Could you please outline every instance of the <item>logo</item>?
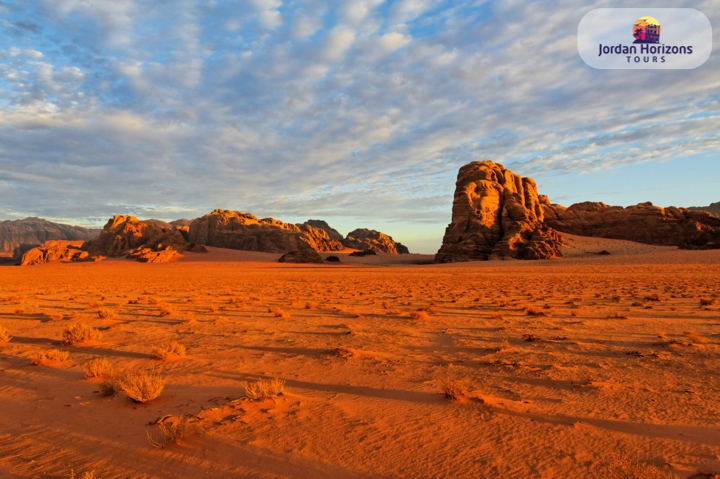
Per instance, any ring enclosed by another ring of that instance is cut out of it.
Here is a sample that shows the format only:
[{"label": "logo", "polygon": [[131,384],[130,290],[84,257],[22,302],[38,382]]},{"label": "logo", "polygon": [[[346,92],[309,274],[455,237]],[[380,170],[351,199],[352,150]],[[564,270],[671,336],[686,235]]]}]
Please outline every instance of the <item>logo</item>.
[{"label": "logo", "polygon": [[645,16],[636,21],[633,26],[633,35],[635,39],[634,44],[643,43],[659,43],[659,40],[661,31],[661,27],[658,21],[654,17]]},{"label": "logo", "polygon": [[[603,69],[692,69],[702,65],[710,56],[713,42],[712,28],[706,16],[697,10],[688,8],[599,8],[591,11],[583,17],[578,27],[578,51],[585,62],[594,68]],[[632,41],[628,33],[629,27],[633,19],[637,19],[632,24]]]}]

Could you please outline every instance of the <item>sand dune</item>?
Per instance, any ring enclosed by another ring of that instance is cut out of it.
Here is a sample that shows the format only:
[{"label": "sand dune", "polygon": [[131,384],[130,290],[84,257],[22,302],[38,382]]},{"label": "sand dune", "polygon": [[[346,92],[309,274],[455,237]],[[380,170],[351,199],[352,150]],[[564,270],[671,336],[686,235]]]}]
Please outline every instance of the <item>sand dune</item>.
[{"label": "sand dune", "polygon": [[[0,345],[0,477],[62,477],[94,470],[100,478],[259,477],[265,478],[486,477],[601,477],[603,471],[635,468],[683,477],[720,472],[720,410],[718,372],[720,365],[720,251],[687,251],[615,241],[571,237],[562,259],[527,262],[513,260],[447,264],[397,264],[429,261],[433,256],[403,255],[351,258],[342,252],[340,265],[287,265],[275,263],[278,255],[215,249],[206,254],[186,254],[175,263],[148,265],[125,261],[0,268],[3,290],[0,299],[0,323],[13,339]],[[120,394],[101,397],[99,379],[87,380],[82,366],[93,358],[106,358],[118,370],[149,369],[162,374],[167,383],[159,398],[141,405]],[[158,449],[149,444],[147,433],[159,438],[157,418],[190,415],[196,431],[181,443]],[[285,394],[259,402],[246,400],[242,382],[278,377],[285,380]],[[65,327],[83,323],[102,332],[100,341],[71,346],[61,343]],[[187,356],[171,361],[153,359],[153,348],[167,339],[187,346]],[[31,365],[31,355],[51,349],[69,351],[68,361]],[[462,393],[456,402],[444,397],[450,384]]]}]

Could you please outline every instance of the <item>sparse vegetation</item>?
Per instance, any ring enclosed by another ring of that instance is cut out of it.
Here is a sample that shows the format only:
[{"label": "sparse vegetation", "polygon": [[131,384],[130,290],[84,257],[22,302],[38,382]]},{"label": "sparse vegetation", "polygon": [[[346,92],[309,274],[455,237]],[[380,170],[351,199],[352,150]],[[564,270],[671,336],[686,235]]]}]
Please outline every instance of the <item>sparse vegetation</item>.
[{"label": "sparse vegetation", "polygon": [[411,317],[413,320],[417,320],[421,321],[428,320],[430,317],[427,312],[423,311],[415,311],[411,313]]},{"label": "sparse vegetation", "polygon": [[541,309],[529,306],[525,306],[524,309],[526,315],[539,317],[540,316],[547,316],[547,313]]},{"label": "sparse vegetation", "polygon": [[270,307],[268,308],[268,312],[273,314],[276,318],[277,317],[285,319],[290,318],[290,314],[281,309],[280,307],[274,306],[275,307]]},{"label": "sparse vegetation", "polygon": [[165,386],[165,382],[159,373],[152,371],[143,370],[139,371],[131,371],[124,374],[120,379],[118,383],[121,390],[130,398],[139,403],[145,403],[159,397]]},{"label": "sparse vegetation", "polygon": [[152,353],[153,357],[160,360],[165,361],[182,358],[186,355],[186,347],[178,342],[168,340],[153,348]]},{"label": "sparse vegetation", "polygon": [[450,379],[446,379],[442,385],[442,389],[446,398],[452,401],[460,401],[464,400],[468,398],[470,394],[470,389],[466,381],[456,380]]},{"label": "sparse vegetation", "polygon": [[0,343],[2,343],[10,341],[11,337],[9,333],[5,327],[1,326],[0,327]]},{"label": "sparse vegetation", "polygon": [[103,378],[110,377],[114,375],[114,369],[111,364],[107,358],[99,358],[88,361],[84,366],[85,374],[85,378]]},{"label": "sparse vegetation", "polygon": [[60,321],[65,317],[61,314],[47,314],[46,317],[48,320],[54,322]]},{"label": "sparse vegetation", "polygon": [[98,309],[97,314],[100,319],[112,319],[115,315],[116,314],[114,310],[109,308],[102,308]]},{"label": "sparse vegetation", "polygon": [[34,365],[42,365],[62,362],[66,361],[69,357],[69,352],[61,350],[55,349],[50,350],[46,350],[37,352],[33,354],[30,358],[31,363]]},{"label": "sparse vegetation", "polygon": [[285,392],[285,381],[278,378],[271,379],[264,379],[249,383],[245,382],[241,383],[245,390],[245,395],[247,399],[254,401],[260,401],[275,398],[284,394]]},{"label": "sparse vegetation", "polygon": [[77,323],[79,324],[70,325],[65,328],[63,332],[63,342],[67,344],[74,345],[90,342],[99,341],[102,339],[102,333],[98,330],[91,327],[83,323]]},{"label": "sparse vegetation", "polygon": [[175,308],[171,305],[166,303],[161,303],[159,304],[158,305],[159,315],[164,317],[165,316],[169,316],[175,314],[176,312]]},{"label": "sparse vegetation", "polygon": [[148,440],[152,446],[159,448],[164,448],[174,444],[180,444],[190,437],[198,433],[200,429],[196,419],[191,416],[184,416],[180,418],[170,417],[158,423],[160,434],[157,436],[151,435],[149,431],[147,433]]}]

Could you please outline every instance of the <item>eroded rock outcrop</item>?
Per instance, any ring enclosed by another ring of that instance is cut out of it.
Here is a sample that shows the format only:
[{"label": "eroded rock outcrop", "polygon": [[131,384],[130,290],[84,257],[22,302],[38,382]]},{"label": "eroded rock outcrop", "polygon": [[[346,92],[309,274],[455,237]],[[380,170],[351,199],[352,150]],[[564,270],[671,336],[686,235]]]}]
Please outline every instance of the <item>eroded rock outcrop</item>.
[{"label": "eroded rock outcrop", "polygon": [[122,257],[128,254],[131,250],[148,249],[154,252],[160,252],[170,247],[176,252],[185,251],[187,243],[181,232],[168,223],[158,220],[141,220],[129,215],[116,215],[108,221],[98,237],[85,243],[83,247],[92,256]]},{"label": "eroded rock outcrop", "polygon": [[25,266],[38,265],[56,261],[78,261],[88,259],[88,252],[82,250],[83,241],[74,241],[52,240],[44,243],[40,246],[29,250],[22,257],[20,261],[20,265]]},{"label": "eroded rock outcrop", "polygon": [[359,228],[350,232],[342,242],[348,248],[360,250],[372,250],[378,253],[401,254],[409,254],[408,248],[398,242],[394,241],[392,237],[376,230],[372,230],[364,228]]},{"label": "eroded rock outcrop", "polygon": [[649,202],[627,207],[610,206],[600,202],[588,202],[578,203],[566,208],[560,205],[544,202],[543,206],[546,224],[559,231],[577,235],[627,240],[646,244],[676,246],[686,249],[711,249],[720,248],[720,217],[701,211],[693,211],[683,208],[670,207],[664,208],[655,206]]},{"label": "eroded rock outcrop", "polygon": [[302,250],[291,251],[285,254],[279,258],[278,262],[284,263],[317,264],[322,264],[323,260],[321,256],[315,251],[307,248]]},{"label": "eroded rock outcrop", "polygon": [[560,256],[560,247],[563,243],[562,237],[543,223],[544,213],[534,180],[513,173],[502,165],[489,161],[478,161],[463,166],[458,173],[452,211],[452,221],[446,229],[442,245],[435,258],[435,262],[447,262],[485,260],[494,257],[507,257],[521,259],[546,259]]},{"label": "eroded rock outcrop", "polygon": [[344,238],[340,233],[329,225],[326,221],[322,220],[315,220],[311,219],[302,224],[325,231],[329,237],[333,240],[342,242]]},{"label": "eroded rock outcrop", "polygon": [[100,230],[89,229],[52,222],[39,218],[32,217],[20,220],[14,220],[0,221],[0,257],[20,259],[23,254],[33,248],[38,247],[51,240],[74,241],[85,241],[98,236]]},{"label": "eroded rock outcrop", "polygon": [[251,214],[227,210],[217,209],[210,213],[192,221],[189,231],[189,242],[224,248],[243,250],[279,253],[309,249],[317,251],[337,251],[343,249],[343,245],[338,241],[331,239],[325,231],[305,224],[299,225],[281,222],[272,218],[260,219]]},{"label": "eroded rock outcrop", "polygon": [[686,209],[693,211],[706,212],[712,214],[716,216],[720,216],[720,202],[715,202],[707,206],[699,207],[689,207]]}]

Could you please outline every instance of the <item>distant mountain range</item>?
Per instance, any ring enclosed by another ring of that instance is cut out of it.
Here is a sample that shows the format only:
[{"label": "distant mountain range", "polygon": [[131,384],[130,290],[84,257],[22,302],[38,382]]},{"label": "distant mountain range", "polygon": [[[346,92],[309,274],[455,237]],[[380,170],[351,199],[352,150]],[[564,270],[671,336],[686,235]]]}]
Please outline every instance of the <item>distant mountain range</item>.
[{"label": "distant mountain range", "polygon": [[51,222],[37,217],[30,217],[25,219],[0,221],[0,258],[6,258],[19,259],[25,252],[50,240],[86,241],[98,237],[101,229],[91,229]]}]

